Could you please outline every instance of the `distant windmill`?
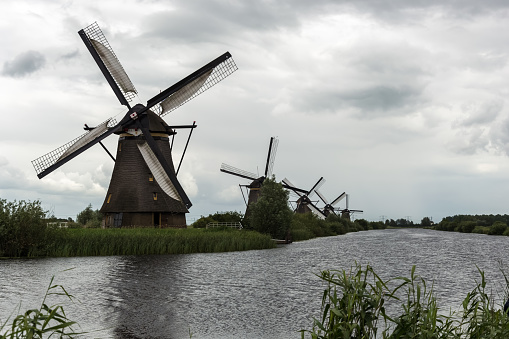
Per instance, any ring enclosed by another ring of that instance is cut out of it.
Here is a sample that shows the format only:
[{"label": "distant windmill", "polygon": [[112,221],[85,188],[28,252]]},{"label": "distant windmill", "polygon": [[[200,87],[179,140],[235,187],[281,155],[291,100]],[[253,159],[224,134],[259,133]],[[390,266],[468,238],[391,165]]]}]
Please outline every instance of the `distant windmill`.
[{"label": "distant windmill", "polygon": [[349,196],[350,195],[346,194],[346,205],[345,209],[341,210],[340,209],[341,215],[341,217],[345,218],[349,220],[350,220],[350,218],[351,214],[356,213],[363,213],[363,210],[357,210],[349,209]]},{"label": "distant windmill", "polygon": [[[245,214],[245,218],[249,216],[252,205],[257,202],[260,196],[260,190],[263,183],[265,179],[271,177],[275,159],[275,157],[279,141],[276,137],[271,137],[270,140],[267,158],[265,166],[264,176],[260,176],[250,172],[242,170],[224,163],[221,166],[220,171],[243,178],[250,180],[252,180],[251,184],[247,185],[249,192],[247,205]],[[297,189],[301,192],[305,192],[305,191]],[[283,184],[284,188],[286,186]]]},{"label": "distant windmill", "polygon": [[323,214],[327,216],[331,214],[336,214],[336,211],[340,213],[341,209],[335,207],[339,202],[347,196],[348,195],[344,192],[342,193],[335,199],[330,203],[328,201],[318,189],[314,190],[320,198],[324,203],[325,205],[322,210]]},{"label": "distant windmill", "polygon": [[229,52],[225,53],[183,79],[148,100],[146,105],[138,104],[132,107],[129,102],[136,96],[137,92],[98,25],[94,23],[78,32],[121,104],[129,109],[119,123],[111,117],[94,128],[85,128],[87,132],[70,142],[32,161],[39,178],[44,177],[94,145],[114,133],[119,135],[116,160],[107,194],[101,210],[104,216],[103,222],[106,227],[182,225],[186,225],[185,214],[192,205],[177,178],[173,163],[169,136],[176,134],[175,128],[195,128],[196,124],[180,126],[168,126],[162,117],[208,89],[238,69]]},{"label": "distant windmill", "polygon": [[326,215],[311,201],[311,198],[314,194],[325,181],[325,180],[322,176],[309,191],[303,190],[298,188],[290,182],[287,178],[283,179],[283,183],[287,188],[295,193],[298,197],[296,202],[297,206],[295,209],[295,213],[301,213],[299,214],[308,213],[313,213],[321,219],[325,219]]}]

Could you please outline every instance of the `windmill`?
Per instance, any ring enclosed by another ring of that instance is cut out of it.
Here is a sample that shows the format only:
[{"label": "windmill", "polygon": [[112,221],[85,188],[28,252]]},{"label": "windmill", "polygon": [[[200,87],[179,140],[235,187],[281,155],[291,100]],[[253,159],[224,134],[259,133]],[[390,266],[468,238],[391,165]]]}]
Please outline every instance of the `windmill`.
[{"label": "windmill", "polygon": [[[252,180],[251,184],[247,185],[247,187],[249,190],[248,198],[246,210],[244,217],[248,217],[250,213],[250,208],[253,204],[257,202],[260,196],[260,190],[263,183],[265,179],[272,176],[272,172],[274,164],[277,148],[279,141],[276,137],[271,137],[270,140],[268,153],[266,162],[265,167],[264,175],[260,176],[250,172],[242,170],[224,163],[221,166],[220,171],[243,178],[250,180]],[[296,189],[300,192],[305,192],[304,190]],[[284,184],[283,182],[283,187],[288,188]]]},{"label": "windmill", "polygon": [[116,159],[110,183],[101,211],[104,216],[103,222],[106,227],[136,226],[173,226],[186,224],[185,215],[192,204],[179,182],[174,168],[169,140],[169,136],[174,136],[178,128],[189,128],[191,132],[197,125],[170,126],[161,118],[208,89],[238,69],[229,52],[225,53],[178,82],[148,100],[146,105],[138,104],[131,106],[130,101],[135,98],[137,92],[98,25],[94,23],[79,31],[80,36],[121,104],[127,107],[127,111],[118,123],[114,118],[109,118],[94,128],[84,128],[87,132],[66,144],[32,161],[39,178],[44,177],[91,147],[100,142],[113,133],[119,135]]},{"label": "windmill", "polygon": [[311,201],[311,198],[314,194],[325,181],[325,180],[322,176],[309,191],[303,190],[298,188],[294,185],[286,178],[282,181],[285,187],[294,192],[298,197],[296,202],[297,206],[295,209],[295,213],[300,213],[300,214],[312,212],[321,219],[325,219],[326,215]]},{"label": "windmill", "polygon": [[315,190],[315,191],[325,205],[322,211],[325,216],[327,216],[331,214],[336,214],[336,211],[341,211],[340,209],[335,207],[340,201],[344,199],[347,195],[345,192],[342,193],[335,199],[330,203],[328,201],[318,189]]},{"label": "windmill", "polygon": [[340,210],[341,214],[341,217],[350,220],[350,218],[351,214],[356,213],[363,213],[363,211],[361,210],[355,210],[349,209],[349,196],[350,195],[346,194],[346,205],[345,209]]}]

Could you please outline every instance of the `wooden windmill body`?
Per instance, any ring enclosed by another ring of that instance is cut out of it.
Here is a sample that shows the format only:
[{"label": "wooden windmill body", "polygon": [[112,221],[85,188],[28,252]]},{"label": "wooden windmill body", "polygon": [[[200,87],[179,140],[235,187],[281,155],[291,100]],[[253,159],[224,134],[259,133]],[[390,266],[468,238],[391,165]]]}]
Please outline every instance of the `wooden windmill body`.
[{"label": "wooden windmill body", "polygon": [[237,69],[230,53],[225,53],[165,90],[148,100],[146,105],[138,104],[131,106],[130,101],[136,96],[137,92],[98,25],[94,23],[78,32],[83,41],[120,102],[129,109],[118,123],[113,117],[92,129],[86,125],[87,132],[74,140],[32,161],[38,177],[42,178],[94,145],[98,143],[105,148],[100,141],[114,133],[119,135],[116,159],[108,152],[115,161],[113,173],[101,211],[104,215],[103,225],[107,227],[138,226],[186,226],[185,215],[192,204],[178,180],[172,157],[169,137],[174,135],[177,128],[190,128],[190,134],[197,124],[182,126],[169,126],[161,118],[208,89],[228,76]]}]

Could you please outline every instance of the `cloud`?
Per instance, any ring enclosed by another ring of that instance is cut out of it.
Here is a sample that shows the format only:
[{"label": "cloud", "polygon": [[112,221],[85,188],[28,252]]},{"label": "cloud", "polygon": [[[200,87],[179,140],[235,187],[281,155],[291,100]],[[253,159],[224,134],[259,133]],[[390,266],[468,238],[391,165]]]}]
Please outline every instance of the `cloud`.
[{"label": "cloud", "polygon": [[31,50],[20,54],[16,56],[13,60],[5,62],[3,67],[2,74],[6,76],[17,78],[23,77],[31,74],[44,67],[46,60],[42,53],[35,51]]}]

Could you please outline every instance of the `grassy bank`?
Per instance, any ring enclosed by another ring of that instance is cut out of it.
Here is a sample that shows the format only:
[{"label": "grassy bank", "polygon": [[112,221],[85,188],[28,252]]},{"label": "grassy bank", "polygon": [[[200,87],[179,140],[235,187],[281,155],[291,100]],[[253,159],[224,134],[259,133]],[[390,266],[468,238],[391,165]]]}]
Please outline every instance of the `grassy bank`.
[{"label": "grassy bank", "polygon": [[57,229],[50,230],[44,239],[43,243],[34,244],[33,248],[28,250],[26,257],[44,256],[55,257],[82,256],[133,255],[156,254],[178,254],[222,252],[272,248],[276,246],[270,237],[253,231],[193,229],[164,229],[144,228],[122,229],[81,229]]}]

